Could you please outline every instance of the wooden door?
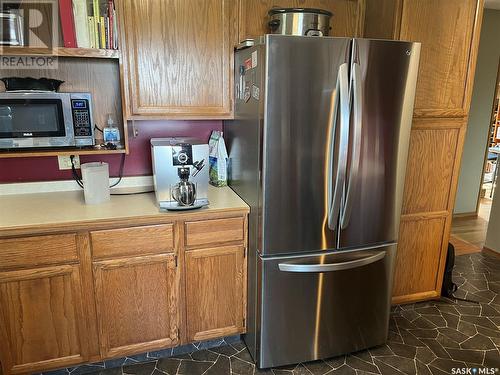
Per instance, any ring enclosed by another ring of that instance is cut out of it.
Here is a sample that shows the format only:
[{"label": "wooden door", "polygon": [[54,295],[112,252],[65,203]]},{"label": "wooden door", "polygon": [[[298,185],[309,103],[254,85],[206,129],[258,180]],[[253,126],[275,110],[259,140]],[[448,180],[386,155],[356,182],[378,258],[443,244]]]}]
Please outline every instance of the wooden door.
[{"label": "wooden door", "polygon": [[334,15],[331,21],[332,29],[330,35],[341,37],[353,37],[362,35],[365,0],[244,0],[240,2],[240,25],[239,40],[263,35],[269,33],[267,24],[268,20],[268,12],[271,8],[278,7],[288,8],[293,7],[316,8],[323,9],[331,11]]},{"label": "wooden door", "polygon": [[245,326],[244,321],[244,310],[246,295],[246,272],[244,250],[243,246],[229,246],[225,247],[186,251],[185,255],[186,273],[186,307],[187,341],[197,341],[226,336],[240,333],[244,333]]},{"label": "wooden door", "polygon": [[117,357],[178,345],[178,308],[179,274],[177,270],[176,257],[173,253],[147,256],[107,260],[94,263],[95,291],[101,351],[102,358]]},{"label": "wooden door", "polygon": [[237,0],[121,0],[121,21],[125,95],[126,105],[126,115],[129,119],[145,117],[197,119],[216,118],[229,118],[232,114],[233,50],[237,37]]},{"label": "wooden door", "polygon": [[52,368],[64,367],[86,361],[85,319],[82,308],[79,266],[75,265],[64,265],[45,268],[0,272],[0,351],[4,370],[8,374],[31,373]]}]

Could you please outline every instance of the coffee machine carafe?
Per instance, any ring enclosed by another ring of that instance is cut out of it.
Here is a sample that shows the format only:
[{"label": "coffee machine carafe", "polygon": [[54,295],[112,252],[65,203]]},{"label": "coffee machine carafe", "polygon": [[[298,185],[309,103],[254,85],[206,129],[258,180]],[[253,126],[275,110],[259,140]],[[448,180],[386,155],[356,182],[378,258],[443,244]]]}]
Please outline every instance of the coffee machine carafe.
[{"label": "coffee machine carafe", "polygon": [[156,138],[151,140],[154,184],[157,199],[160,209],[173,210],[183,210],[197,208],[208,205],[209,157],[208,144],[192,138]]}]

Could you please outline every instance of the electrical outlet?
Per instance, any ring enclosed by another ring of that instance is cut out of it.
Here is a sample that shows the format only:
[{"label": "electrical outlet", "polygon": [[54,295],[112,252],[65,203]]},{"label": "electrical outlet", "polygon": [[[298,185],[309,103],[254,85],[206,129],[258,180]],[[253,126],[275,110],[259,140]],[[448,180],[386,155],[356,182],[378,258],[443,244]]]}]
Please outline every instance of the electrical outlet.
[{"label": "electrical outlet", "polygon": [[[58,156],[59,171],[60,170],[68,170],[72,169],[72,165],[70,156]],[[80,160],[78,155],[75,155],[73,159],[74,163],[76,169],[80,169]]]}]

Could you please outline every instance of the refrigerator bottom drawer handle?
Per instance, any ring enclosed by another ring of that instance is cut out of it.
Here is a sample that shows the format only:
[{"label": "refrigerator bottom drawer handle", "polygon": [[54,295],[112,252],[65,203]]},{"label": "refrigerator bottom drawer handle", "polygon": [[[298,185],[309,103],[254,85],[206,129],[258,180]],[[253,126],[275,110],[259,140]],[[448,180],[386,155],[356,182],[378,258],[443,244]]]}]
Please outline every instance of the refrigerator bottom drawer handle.
[{"label": "refrigerator bottom drawer handle", "polygon": [[307,273],[329,272],[336,271],[346,270],[356,268],[374,263],[384,258],[386,253],[385,251],[381,251],[374,254],[366,257],[334,263],[316,264],[308,264],[286,263],[280,263],[278,266],[280,271],[286,272]]}]

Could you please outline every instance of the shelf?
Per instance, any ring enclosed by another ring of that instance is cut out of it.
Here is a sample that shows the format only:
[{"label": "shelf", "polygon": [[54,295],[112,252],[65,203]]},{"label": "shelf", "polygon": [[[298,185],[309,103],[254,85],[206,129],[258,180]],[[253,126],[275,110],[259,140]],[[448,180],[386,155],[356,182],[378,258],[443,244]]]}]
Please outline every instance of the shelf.
[{"label": "shelf", "polygon": [[89,149],[82,149],[60,150],[37,150],[7,151],[0,151],[0,158],[12,158],[35,157],[64,156],[77,155],[98,155],[121,154],[125,154],[127,149],[122,149],[113,150]]},{"label": "shelf", "polygon": [[51,56],[64,57],[87,58],[119,59],[120,55],[120,50],[85,48],[74,48],[56,47],[51,53],[47,53],[47,49],[43,48],[17,47],[0,47],[0,56]]}]

